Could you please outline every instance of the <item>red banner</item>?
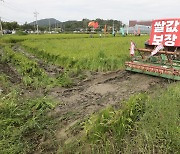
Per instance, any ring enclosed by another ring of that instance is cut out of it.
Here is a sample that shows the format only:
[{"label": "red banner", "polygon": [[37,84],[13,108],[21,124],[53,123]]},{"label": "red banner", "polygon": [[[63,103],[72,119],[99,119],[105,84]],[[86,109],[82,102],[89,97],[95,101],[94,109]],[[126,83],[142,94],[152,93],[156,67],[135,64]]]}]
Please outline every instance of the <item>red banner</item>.
[{"label": "red banner", "polygon": [[180,46],[180,18],[175,18],[171,19],[167,19],[153,20],[152,23],[152,28],[150,38],[150,45],[159,45],[161,43],[165,46]]}]

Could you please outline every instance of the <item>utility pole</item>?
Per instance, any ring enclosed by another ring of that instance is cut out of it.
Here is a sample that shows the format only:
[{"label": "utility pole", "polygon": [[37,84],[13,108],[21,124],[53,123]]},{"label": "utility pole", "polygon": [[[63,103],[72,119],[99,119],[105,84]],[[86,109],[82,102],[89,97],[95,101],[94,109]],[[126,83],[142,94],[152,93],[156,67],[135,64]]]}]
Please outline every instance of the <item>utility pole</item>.
[{"label": "utility pole", "polygon": [[[1,18],[0,16],[0,27],[1,35],[3,35],[3,30]],[[0,1],[4,2],[4,0],[0,0]]]},{"label": "utility pole", "polygon": [[56,20],[55,22],[55,33],[56,31]]},{"label": "utility pole", "polygon": [[115,37],[115,32],[114,23],[114,19],[113,22],[113,28],[112,33]]},{"label": "utility pole", "polygon": [[49,18],[49,34],[51,30],[51,25],[50,20]]},{"label": "utility pole", "polygon": [[2,26],[1,17],[0,18],[0,29],[1,33],[0,34],[3,35],[3,30]]},{"label": "utility pole", "polygon": [[34,16],[36,20],[36,27],[37,33],[39,33],[38,26],[37,17],[39,13],[36,11],[34,12]]}]

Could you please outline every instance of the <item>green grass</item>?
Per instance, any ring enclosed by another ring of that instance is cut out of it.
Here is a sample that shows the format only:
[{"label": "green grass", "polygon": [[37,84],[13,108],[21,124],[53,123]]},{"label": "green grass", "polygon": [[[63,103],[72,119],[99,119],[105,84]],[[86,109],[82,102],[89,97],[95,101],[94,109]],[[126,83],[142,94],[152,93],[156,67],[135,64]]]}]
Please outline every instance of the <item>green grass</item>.
[{"label": "green grass", "polygon": [[[16,86],[12,86],[12,84],[8,81],[6,76],[0,73],[0,86],[3,87],[2,92],[0,94],[0,153],[6,154],[13,153],[32,153],[38,149],[42,151],[45,150],[39,144],[41,139],[45,137],[49,137],[53,136],[53,132],[52,132],[54,128],[55,122],[52,118],[47,116],[47,113],[57,105],[50,99],[43,96],[34,98],[23,97],[21,94],[21,89]],[[55,145],[52,140],[51,142]]]},{"label": "green grass", "polygon": [[[112,37],[110,34],[106,37],[100,38],[95,33],[94,38],[89,38],[89,34],[59,34],[57,35],[38,35],[12,36],[14,35],[2,37],[1,42],[5,46],[9,44],[19,43],[25,47],[27,51],[34,55],[38,58],[42,60],[46,63],[51,63],[60,66],[64,68],[64,74],[60,74],[56,81],[52,81],[53,79],[47,77],[42,68],[38,68],[37,64],[34,60],[30,59],[21,53],[13,53],[9,47],[4,48],[7,50],[2,58],[7,59],[16,66],[19,73],[22,74],[23,80],[25,85],[30,86],[36,87],[44,85],[54,86],[51,82],[57,85],[58,83],[63,86],[69,86],[73,85],[73,80],[69,74],[73,74],[73,72],[76,72],[77,76],[81,76],[81,75],[84,70],[97,71],[110,71],[119,69],[123,69],[125,61],[129,60],[129,52],[130,40],[133,39],[137,44],[140,47],[144,46],[144,42],[149,36],[135,37],[130,36],[126,37]],[[31,71],[27,73],[30,69]]]},{"label": "green grass", "polygon": [[45,59],[46,61],[51,62],[55,64],[60,65],[66,68],[75,69],[86,69],[96,71],[104,71],[115,70],[120,68],[124,68],[124,62],[129,59],[129,55],[130,39],[134,40],[137,44],[138,47],[143,47],[144,43],[148,36],[136,37],[122,37],[90,38],[84,38],[82,34],[82,38],[75,39],[72,34],[72,38],[64,39],[60,38],[58,39],[48,39],[44,38],[43,40],[38,39],[32,40],[27,40],[21,43],[23,45],[31,51],[34,54],[41,58]]},{"label": "green grass", "polygon": [[[90,34],[44,34],[40,35],[42,34],[38,35],[36,34],[32,34],[30,35],[5,35],[2,37],[0,36],[2,42],[9,43],[14,43],[21,42],[27,40],[40,40],[44,39],[48,40],[57,39],[70,39],[74,38],[72,39],[85,38],[89,38],[90,36]],[[93,34],[94,35],[92,36],[96,38],[100,36],[97,34]],[[107,35],[107,37],[109,37],[112,35]]]},{"label": "green grass", "polygon": [[43,69],[39,68],[37,63],[35,61],[31,60],[23,55],[22,53],[15,52],[7,45],[6,45],[3,50],[1,54],[0,60],[5,63],[9,63],[15,66],[18,73],[21,75],[24,85],[28,87],[32,87],[37,88],[41,86],[46,86],[47,88],[48,84],[50,87],[56,81],[52,78],[48,77],[46,73],[45,73]]},{"label": "green grass", "polygon": [[180,151],[180,96],[180,83],[175,83],[166,90],[161,91],[157,92],[157,96],[153,99],[149,99],[146,104],[146,108],[144,116],[142,117],[140,121],[136,123],[136,127],[135,128],[137,135],[136,135],[132,138],[129,137],[131,136],[127,136],[126,141],[126,146],[127,146],[125,150],[128,152],[137,150],[140,153],[179,153]]}]

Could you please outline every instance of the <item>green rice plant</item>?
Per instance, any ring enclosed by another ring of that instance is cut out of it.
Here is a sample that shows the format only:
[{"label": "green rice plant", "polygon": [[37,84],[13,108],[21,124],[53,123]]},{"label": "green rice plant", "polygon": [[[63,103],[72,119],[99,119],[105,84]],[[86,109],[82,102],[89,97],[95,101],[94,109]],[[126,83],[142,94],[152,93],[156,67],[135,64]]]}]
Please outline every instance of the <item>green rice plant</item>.
[{"label": "green rice plant", "polygon": [[107,139],[107,138],[109,135],[114,133],[115,136],[116,134],[116,138],[122,139],[126,131],[130,130],[133,126],[133,123],[137,120],[138,120],[140,116],[144,113],[144,104],[148,96],[140,94],[130,98],[129,100],[120,110],[116,111],[112,108],[108,108],[102,111],[97,115],[91,117],[85,125],[85,129],[88,137],[88,140],[94,143],[95,143],[102,138]]},{"label": "green rice plant", "polygon": [[133,39],[136,43],[138,47],[143,47],[145,41],[148,37],[147,36],[137,37],[118,37],[114,38],[110,37],[104,38],[83,38],[83,34],[81,38],[75,38],[61,39],[63,38],[56,39],[52,39],[54,40],[44,38],[43,40],[27,40],[20,43],[27,48],[27,49],[38,57],[43,59],[54,64],[56,64],[69,69],[77,68],[82,69],[105,71],[111,70],[115,70],[124,67],[124,62],[129,59],[129,51],[128,51],[130,44],[130,40]]},{"label": "green rice plant", "polygon": [[6,46],[4,49],[4,51],[1,57],[1,61],[8,63],[12,63],[16,68],[18,72],[22,77],[22,80],[24,84],[28,87],[33,87],[38,88],[39,86],[48,85],[53,85],[53,81],[55,84],[55,80],[52,78],[48,77],[46,73],[40,68],[39,68],[37,63],[35,61],[31,60],[23,55],[22,53],[15,53],[10,47]]},{"label": "green rice plant", "polygon": [[67,71],[63,72],[62,75],[61,73],[57,79],[61,86],[64,87],[71,87],[73,85],[73,81],[72,80],[69,76],[69,72]]},{"label": "green rice plant", "polygon": [[[4,92],[0,93],[0,153],[31,153],[35,152],[39,148],[43,148],[39,146],[40,140],[44,137],[48,135],[53,136],[53,132],[52,131],[55,124],[52,118],[47,116],[47,113],[56,106],[56,103],[50,99],[45,97],[41,97],[33,99],[31,98],[23,98],[20,94],[21,91],[18,91],[17,88],[10,86],[12,87],[5,87],[11,90],[8,92]],[[3,76],[0,76],[0,81],[6,81]],[[4,87],[9,83],[3,83]]]},{"label": "green rice plant", "polygon": [[[21,42],[26,40],[30,40],[32,41],[46,39],[46,40],[61,39],[74,39],[85,38],[89,38],[90,35],[88,34],[52,34],[54,35],[49,34],[35,35],[37,34],[32,34],[30,35],[6,35],[2,36],[4,37],[0,36],[2,42],[9,43],[14,43]],[[95,33],[94,38],[100,37],[96,34]],[[107,35],[108,38],[111,35]]]}]

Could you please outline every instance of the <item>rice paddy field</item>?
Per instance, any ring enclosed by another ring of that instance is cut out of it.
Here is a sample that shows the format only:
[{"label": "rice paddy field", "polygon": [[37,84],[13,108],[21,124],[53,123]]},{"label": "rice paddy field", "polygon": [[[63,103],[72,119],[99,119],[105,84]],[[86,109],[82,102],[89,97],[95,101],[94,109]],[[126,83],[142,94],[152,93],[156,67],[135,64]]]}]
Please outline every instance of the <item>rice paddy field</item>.
[{"label": "rice paddy field", "polygon": [[89,34],[51,34],[47,35],[8,35],[0,37],[0,153],[164,153],[180,153],[180,83],[174,81],[161,78],[128,72],[125,71],[124,63],[130,60],[129,49],[131,39],[135,42],[138,48],[144,48],[144,42],[150,37],[147,35],[139,36],[129,36],[123,37],[119,35],[115,37],[108,35],[100,37],[98,34],[93,34],[91,38]]},{"label": "rice paddy field", "polygon": [[[124,62],[128,59],[129,55],[129,50],[128,52],[129,44],[130,40],[134,38],[130,37],[116,37],[114,38],[109,35],[105,37],[99,38],[97,34],[93,34],[93,38],[90,38],[88,34],[81,35],[75,34],[73,35],[68,34],[60,36],[57,35],[53,36],[44,35],[42,39],[42,36],[36,37],[38,36],[21,37],[23,38],[17,37],[4,39],[7,41],[19,40],[19,41],[23,40],[22,45],[30,49],[33,53],[54,63],[60,65],[67,67],[75,68],[79,67],[84,69],[95,70],[99,69],[102,70],[113,70],[124,67]],[[134,37],[139,48],[144,46],[144,42],[148,37],[143,35],[142,38]],[[143,44],[142,42],[143,39]]]}]

